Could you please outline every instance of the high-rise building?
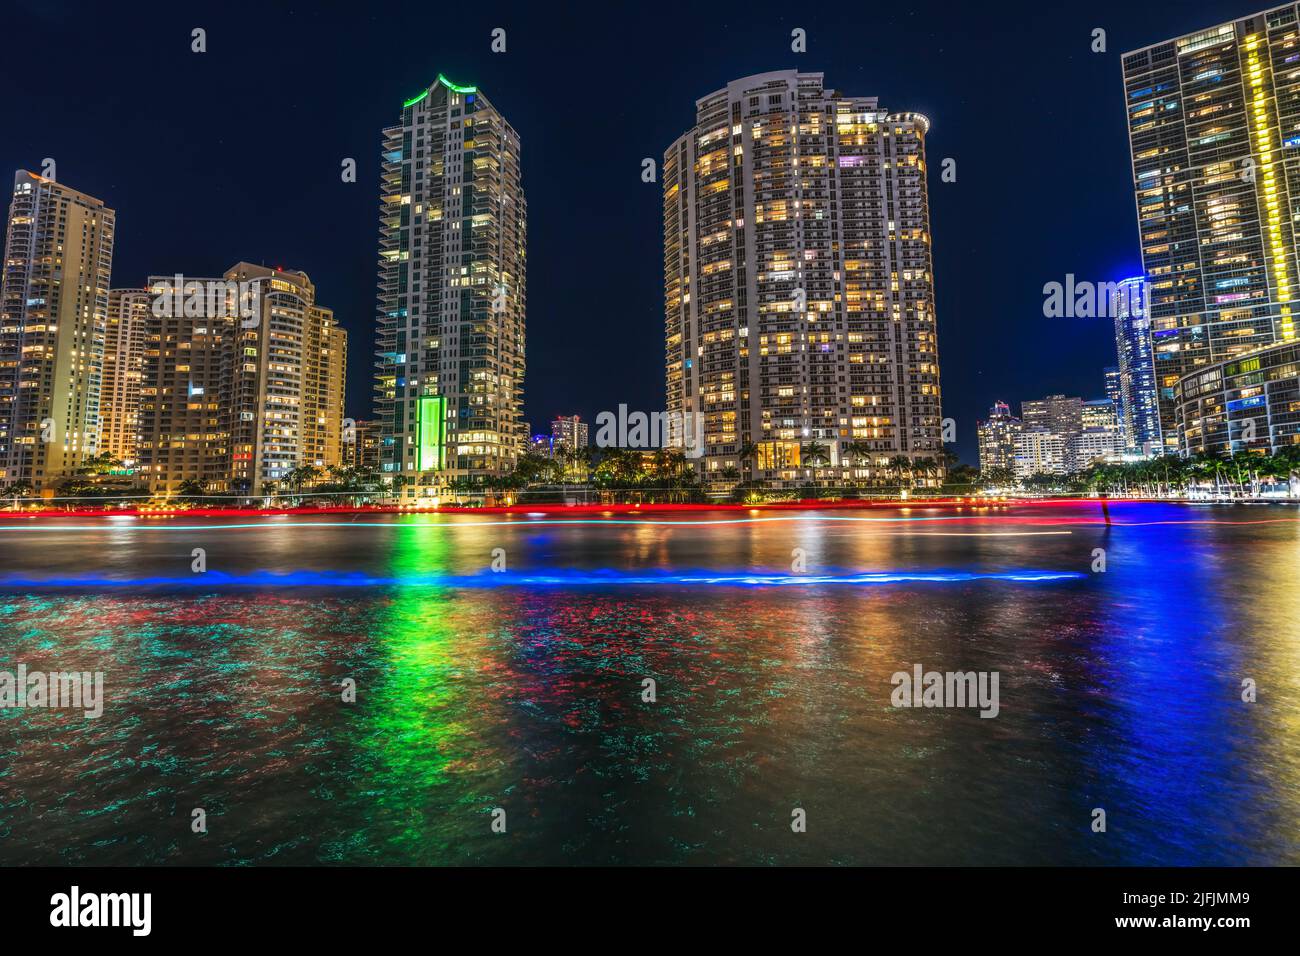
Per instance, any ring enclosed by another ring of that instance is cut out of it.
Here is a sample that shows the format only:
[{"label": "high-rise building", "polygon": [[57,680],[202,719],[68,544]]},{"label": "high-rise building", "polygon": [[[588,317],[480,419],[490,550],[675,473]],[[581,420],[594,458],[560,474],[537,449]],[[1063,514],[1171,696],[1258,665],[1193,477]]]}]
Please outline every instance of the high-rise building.
[{"label": "high-rise building", "polygon": [[346,337],[331,311],[316,304],[314,285],[305,273],[240,262],[219,278],[154,276],[148,281],[152,298],[141,389],[141,470],[152,490],[170,492],[190,478],[210,490],[259,495],[276,489],[296,467],[326,468],[343,462],[342,429]]},{"label": "high-rise building", "polygon": [[872,97],[847,96],[825,88],[822,74],[784,70],[742,78],[696,101],[695,125],[668,148],[663,159],[666,382],[669,414],[703,416],[702,464],[707,473],[756,464],[755,476],[789,484],[811,477],[859,478],[888,473],[893,458],[942,459],[940,393],[924,142],[930,121],[918,113],[887,111]]},{"label": "high-rise building", "polygon": [[1117,354],[1119,363],[1114,376],[1107,369],[1107,394],[1119,408],[1121,432],[1126,450],[1145,455],[1158,454],[1165,450],[1161,441],[1160,412],[1150,321],[1143,278],[1136,277],[1123,280],[1118,284],[1114,322]]},{"label": "high-rise building", "polygon": [[1177,451],[1175,390],[1179,379],[1206,365],[1224,362],[1272,344],[1296,339],[1294,303],[1299,277],[1294,222],[1300,208],[1300,71],[1294,68],[1300,49],[1297,4],[1288,4],[1127,53],[1122,57],[1125,97],[1149,315],[1162,447]]},{"label": "high-rise building", "polygon": [[1058,394],[1021,403],[1021,429],[1017,438],[1015,470],[1021,478],[1035,473],[1062,474],[1083,470],[1098,460],[1115,458],[1124,451],[1118,408],[1109,397],[1084,402],[1081,398]]},{"label": "high-rise building", "polygon": [[3,273],[0,277],[0,468],[6,481],[26,481],[39,491],[53,486],[60,478],[71,475],[99,451],[101,373],[116,215],[100,200],[26,170],[16,172],[7,228]]},{"label": "high-rise building", "polygon": [[1103,375],[1105,394],[1115,405],[1117,409],[1122,408],[1122,397],[1121,374],[1118,366],[1108,366],[1103,369]]},{"label": "high-rise building", "polygon": [[342,380],[346,350],[342,329],[335,324],[332,312],[316,304],[315,287],[305,273],[241,262],[226,272],[224,278],[255,304],[256,316],[240,318],[234,381],[236,414],[232,419],[232,490],[259,496],[269,483],[280,484],[293,469],[302,466],[328,467],[341,462]]},{"label": "high-rise building", "polygon": [[331,310],[313,307],[310,311],[306,335],[303,408],[303,464],[323,469],[344,463],[343,430],[347,352],[347,333],[335,320]]},{"label": "high-rise building", "polygon": [[151,297],[147,289],[110,289],[102,365],[100,412],[100,450],[126,463],[134,463],[138,458],[140,393],[143,369],[144,351],[150,316]]},{"label": "high-rise building", "polygon": [[[138,473],[152,492],[173,493],[185,482],[194,482],[210,493],[229,490],[232,466],[232,419],[238,415],[236,382],[240,323],[237,295],[214,294],[212,304],[195,298],[198,289],[225,287],[224,279],[198,280],[176,276],[156,276],[149,278],[150,310],[144,343],[139,412]],[[173,287],[179,283],[182,297],[188,284],[194,305],[188,309]]]},{"label": "high-rise building", "polygon": [[1075,435],[1082,427],[1082,412],[1083,400],[1078,397],[1068,397],[1062,394],[1054,394],[1038,400],[1029,400],[1021,402],[1021,418],[1025,429],[1040,428],[1065,436]]},{"label": "high-rise building", "polygon": [[440,75],[430,87],[404,103],[399,124],[383,131],[381,188],[376,404],[383,437],[383,466],[404,496],[433,495],[455,478],[496,476],[511,471],[526,441],[521,419],[524,375],[526,207],[521,182],[519,136],[486,97],[474,87],[457,85]]},{"label": "high-rise building", "polygon": [[562,446],[571,450],[575,450],[588,447],[588,423],[580,421],[578,415],[572,416],[559,416],[552,421],[552,429],[553,445],[557,448]]},{"label": "high-rise building", "polygon": [[977,422],[979,466],[982,471],[1013,468],[1017,449],[1017,439],[1022,427],[1021,419],[1012,416],[1008,403],[997,402],[991,407],[988,419]]}]

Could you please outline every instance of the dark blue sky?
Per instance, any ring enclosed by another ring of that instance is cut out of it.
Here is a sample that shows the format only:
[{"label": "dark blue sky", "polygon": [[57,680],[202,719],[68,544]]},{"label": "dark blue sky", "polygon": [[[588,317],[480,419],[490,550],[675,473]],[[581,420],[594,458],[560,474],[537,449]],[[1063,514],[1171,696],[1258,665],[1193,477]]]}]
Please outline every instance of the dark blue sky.
[{"label": "dark blue sky", "polygon": [[[741,76],[785,67],[824,72],[828,86],[930,116],[930,185],[944,414],[958,420],[959,453],[974,462],[974,422],[996,398],[1017,402],[1055,391],[1098,397],[1103,367],[1116,361],[1108,320],[1043,318],[1042,286],[1070,274],[1097,281],[1132,275],[1140,269],[1119,63],[1122,52],[1266,8],[1265,0],[1056,3],[839,3],[790,16],[790,4],[688,4],[663,17],[663,4],[474,3],[263,3],[9,3],[4,18],[0,170],[40,169],[42,158],[55,157],[59,181],[104,199],[119,214],[113,285],[137,285],[150,273],[217,274],[240,259],[305,270],[350,332],[349,415],[368,415],[376,274],[379,130],[397,121],[402,103],[443,73],[456,82],[479,85],[521,133],[529,216],[527,417],[538,431],[556,414],[594,415],[621,402],[646,410],[664,407],[660,187],[640,182],[640,160],[654,156],[693,122],[694,100]],[[340,182],[340,161],[349,156],[359,163],[356,184]],[[957,159],[957,183],[938,181],[943,157]],[[208,53],[190,52],[193,27],[207,29]],[[808,53],[790,52],[790,31],[807,30]],[[1088,49],[1096,26],[1107,30],[1108,53]],[[489,51],[495,27],[507,30],[507,53]]]}]

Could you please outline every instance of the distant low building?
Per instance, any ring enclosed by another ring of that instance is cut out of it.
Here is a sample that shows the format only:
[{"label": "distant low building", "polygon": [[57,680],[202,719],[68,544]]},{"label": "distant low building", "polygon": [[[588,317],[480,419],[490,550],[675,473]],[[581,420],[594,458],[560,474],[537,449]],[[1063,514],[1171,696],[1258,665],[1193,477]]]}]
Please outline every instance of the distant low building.
[{"label": "distant low building", "polygon": [[[1017,446],[1015,470],[1021,478],[1035,473],[1064,474],[1080,471],[1097,461],[1118,459],[1123,453],[1125,446],[1118,407],[1110,397],[1085,401],[1079,397],[1056,394],[1041,399],[1022,402],[1022,431]],[[1108,388],[1115,387],[1113,377],[1107,380]]]},{"label": "distant low building", "polygon": [[1023,479],[1039,474],[1063,475],[1069,473],[1069,443],[1065,436],[1044,428],[1024,428],[1016,437],[1016,450],[1013,467],[1016,477]]},{"label": "distant low building", "polygon": [[378,471],[380,466],[380,422],[376,420],[356,420],[350,436],[344,429],[344,449],[343,464],[356,469]]},{"label": "distant low building", "polygon": [[1009,405],[1003,402],[997,402],[991,407],[988,419],[977,422],[977,430],[979,450],[979,466],[982,471],[1013,468],[1017,449],[1017,438],[1022,429],[1022,423],[1019,418],[1012,416]]},{"label": "distant low building", "polygon": [[552,421],[552,433],[553,443],[556,448],[564,447],[571,450],[576,450],[588,447],[589,443],[589,431],[588,424],[580,420],[578,415],[572,416],[560,416]]},{"label": "distant low building", "polygon": [[1125,447],[1118,407],[1110,398],[1085,401],[1081,407],[1081,431],[1074,437],[1070,462],[1072,470],[1080,470],[1099,460],[1116,460],[1124,454]]}]

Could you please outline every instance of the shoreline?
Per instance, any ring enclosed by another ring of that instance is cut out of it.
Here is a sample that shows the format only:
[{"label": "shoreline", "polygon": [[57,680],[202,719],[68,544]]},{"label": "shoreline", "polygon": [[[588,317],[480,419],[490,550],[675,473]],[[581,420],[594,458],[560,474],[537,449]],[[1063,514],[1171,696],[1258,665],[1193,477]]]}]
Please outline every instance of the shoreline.
[{"label": "shoreline", "polygon": [[1119,506],[1143,504],[1194,505],[1300,505],[1299,499],[1116,498],[1089,497],[1029,498],[1012,497],[984,498],[955,497],[872,500],[825,500],[815,499],[747,504],[726,502],[695,503],[584,504],[578,505],[546,504],[481,507],[477,506],[359,505],[252,508],[228,507],[124,508],[89,508],[18,510],[0,510],[0,521],[8,522],[34,519],[83,518],[267,517],[331,515],[490,515],[606,517],[689,512],[762,512],[847,510],[851,511],[935,509],[955,511],[1037,507]]}]

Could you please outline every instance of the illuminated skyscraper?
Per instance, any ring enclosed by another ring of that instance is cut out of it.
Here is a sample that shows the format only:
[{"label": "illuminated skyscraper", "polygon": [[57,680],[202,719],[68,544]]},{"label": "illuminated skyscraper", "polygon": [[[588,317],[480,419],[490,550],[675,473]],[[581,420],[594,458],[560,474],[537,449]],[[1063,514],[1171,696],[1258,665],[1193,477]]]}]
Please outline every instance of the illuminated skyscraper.
[{"label": "illuminated skyscraper", "polygon": [[100,427],[101,451],[125,462],[135,462],[138,458],[140,388],[142,379],[144,348],[150,317],[150,295],[147,289],[111,289],[110,293],[101,376]]},{"label": "illuminated skyscraper", "polygon": [[941,460],[941,412],[924,141],[930,123],[922,114],[885,111],[874,97],[850,97],[825,88],[822,74],[784,70],[742,78],[697,101],[695,125],[668,148],[663,160],[665,271],[665,357],[668,412],[703,416],[704,473],[756,467],[755,476],[790,484],[819,476],[833,481],[888,473],[892,457]]},{"label": "illuminated skyscraper", "polygon": [[325,468],[342,463],[343,377],[347,342],[331,311],[316,304],[315,286],[305,273],[240,262],[219,278],[155,276],[150,278],[151,307],[141,386],[141,471],[153,491],[173,492],[188,478],[200,483],[208,490],[254,495],[285,489],[284,480],[299,466]]},{"label": "illuminated skyscraper", "polygon": [[335,320],[331,310],[314,308],[307,329],[303,405],[303,464],[323,469],[345,463],[352,449],[344,448],[343,424],[345,400],[347,349],[347,333]]},{"label": "illuminated skyscraper", "polygon": [[1016,452],[1013,463],[1013,469],[1017,478],[1023,479],[1038,475],[1064,475],[1072,470],[1070,458],[1070,443],[1065,436],[1044,428],[1022,428],[1016,435]]},{"label": "illuminated skyscraper", "polygon": [[1177,391],[1179,432],[1184,443],[1181,451],[1187,455],[1206,453],[1229,455],[1248,452],[1273,453],[1300,446],[1300,342],[1286,342],[1242,358],[1204,367],[1179,382]]},{"label": "illuminated skyscraper", "polygon": [[[186,481],[197,482],[206,492],[223,492],[230,488],[232,419],[237,416],[235,384],[239,327],[237,303],[223,294],[220,307],[186,308],[173,294],[176,276],[156,276],[149,279],[150,310],[143,349],[139,412],[138,473],[152,492],[173,493]],[[223,283],[223,279],[189,280],[193,283]]]},{"label": "illuminated skyscraper", "polygon": [[1162,444],[1150,320],[1142,287],[1142,277],[1125,279],[1119,283],[1119,292],[1115,299],[1115,338],[1119,364],[1117,372],[1117,394],[1111,394],[1112,380],[1107,377],[1107,392],[1119,409],[1121,434],[1126,449],[1141,454],[1156,454],[1165,450]]},{"label": "illuminated skyscraper", "polygon": [[102,363],[116,214],[97,199],[25,170],[16,172],[7,230],[3,272],[0,276],[0,470],[7,481],[28,481],[36,490],[51,487],[59,478],[75,474],[85,460],[98,452]]},{"label": "illuminated skyscraper", "polygon": [[1103,369],[1103,373],[1106,397],[1110,399],[1118,408],[1122,402],[1122,391],[1120,370],[1118,366],[1109,366]]},{"label": "illuminated skyscraper", "polygon": [[400,124],[384,130],[381,181],[376,406],[381,425],[383,468],[405,496],[434,495],[451,480],[504,474],[512,470],[525,441],[521,420],[524,372],[526,206],[521,183],[519,138],[513,128],[477,88],[455,85],[441,75],[429,88],[404,103]]},{"label": "illuminated skyscraper", "polygon": [[255,495],[265,492],[267,483],[281,485],[292,469],[303,466],[327,467],[341,463],[342,388],[341,377],[346,346],[331,311],[316,304],[316,289],[307,274],[241,262],[226,272],[224,279],[255,292],[256,317],[239,319],[234,383],[236,415],[232,419],[232,489]]},{"label": "illuminated skyscraper", "polygon": [[1177,451],[1180,441],[1175,426],[1175,386],[1180,378],[1201,367],[1297,337],[1294,308],[1298,277],[1294,220],[1300,213],[1300,32],[1294,2],[1123,55],[1125,93],[1144,272],[1148,281],[1154,373],[1163,448]]}]

